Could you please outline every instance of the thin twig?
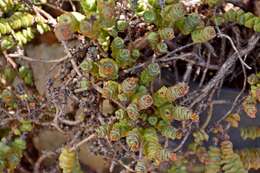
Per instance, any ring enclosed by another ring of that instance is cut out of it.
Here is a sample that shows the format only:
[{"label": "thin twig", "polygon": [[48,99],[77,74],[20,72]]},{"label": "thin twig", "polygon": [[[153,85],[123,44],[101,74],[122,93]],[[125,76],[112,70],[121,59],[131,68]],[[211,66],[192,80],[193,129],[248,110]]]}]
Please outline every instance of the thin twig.
[{"label": "thin twig", "polygon": [[2,52],[4,56],[8,63],[9,62],[15,70],[17,67],[17,65],[13,60],[6,52],[7,51],[4,51]]},{"label": "thin twig", "polygon": [[[103,90],[101,87],[94,83],[93,78],[91,81],[92,86],[95,90],[101,94],[102,94],[102,90]],[[121,109],[125,110],[126,109],[124,105],[123,105],[118,101],[114,99],[110,98],[108,99],[110,100],[119,106]]]},{"label": "thin twig", "polygon": [[183,82],[188,83],[189,82],[192,70],[192,64],[190,63],[188,63],[186,67],[186,71],[183,78]]},{"label": "thin twig", "polygon": [[87,137],[78,143],[74,145],[71,149],[72,150],[76,150],[82,145],[87,142],[96,137],[96,134],[91,134],[91,135]]},{"label": "thin twig", "polygon": [[37,62],[48,63],[59,63],[66,60],[70,58],[70,57],[69,55],[65,55],[64,57],[57,59],[48,60],[44,59],[34,58],[29,57],[19,54],[8,54],[10,57],[15,58],[20,58],[27,61]]},{"label": "thin twig", "polygon": [[118,160],[117,162],[124,167],[127,171],[134,172],[136,172],[128,166],[124,164],[121,160]]},{"label": "thin twig", "polygon": [[190,132],[186,133],[186,134],[179,145],[177,147],[173,149],[173,152],[176,152],[180,150],[183,146],[187,140],[190,134]]},{"label": "thin twig", "polygon": [[202,86],[206,77],[206,76],[208,70],[208,66],[210,65],[211,56],[209,52],[206,65],[206,68],[204,69],[202,77],[200,81],[199,87],[203,87]]},{"label": "thin twig", "polygon": [[202,130],[205,130],[209,123],[212,117],[213,113],[213,103],[212,102],[209,104],[209,108],[206,121],[204,123],[201,127]]},{"label": "thin twig", "polygon": [[[191,43],[187,44],[176,49],[168,53],[159,59],[162,59],[163,62],[165,58],[166,59],[168,58],[166,57],[170,57],[172,56],[176,53],[184,49],[192,46],[196,44],[194,43]],[[150,62],[149,60],[148,62],[142,63],[128,69],[124,70],[124,73],[128,73],[138,69],[144,66]],[[157,61],[160,62],[160,60],[156,60],[157,63]],[[170,58],[169,61],[171,60]],[[165,60],[167,61],[169,60]]]},{"label": "thin twig", "polygon": [[238,101],[244,92],[246,88],[247,81],[247,77],[245,68],[242,64],[242,68],[244,76],[243,86],[241,90],[237,96],[236,97],[232,105],[232,106],[228,112],[215,123],[218,124],[220,123],[228,117],[226,116],[228,116],[232,113],[234,109],[237,105]]},{"label": "thin twig", "polygon": [[36,6],[33,6],[33,8],[36,12],[41,14],[48,19],[48,23],[49,23],[53,26],[55,26],[57,23],[56,19],[53,17],[48,13],[42,9]]},{"label": "thin twig", "polygon": [[219,38],[220,37],[223,37],[227,39],[228,39],[231,44],[232,47],[235,51],[236,52],[241,63],[242,64],[248,69],[253,69],[248,65],[246,64],[244,60],[243,60],[241,55],[235,45],[232,39],[227,35],[222,33],[218,33]]},{"label": "thin twig", "polygon": [[[193,106],[198,103],[206,97],[210,90],[212,90],[215,86],[219,84],[219,83],[224,77],[230,73],[230,67],[231,69],[237,60],[238,59],[237,52],[236,52],[231,56],[229,57],[221,67],[217,73],[208,83],[201,91],[200,93],[195,94],[195,98],[196,97],[192,104],[189,106],[193,107]],[[247,47],[244,48],[239,51],[240,55],[243,56],[247,54],[255,48],[256,44],[260,38],[260,35],[254,35],[249,39]]]},{"label": "thin twig", "polygon": [[74,121],[63,119],[62,117],[58,117],[61,123],[62,121],[62,123],[67,125],[74,126],[79,124],[83,121],[79,120]]},{"label": "thin twig", "polygon": [[173,56],[174,54],[182,50],[192,46],[196,44],[197,43],[189,43],[185,45],[175,49],[175,50],[172,51],[163,56],[162,59]]},{"label": "thin twig", "polygon": [[71,6],[73,11],[75,12],[76,10],[76,8],[74,4],[71,0],[69,0],[69,2]]},{"label": "thin twig", "polygon": [[[73,68],[79,77],[82,77],[82,75],[74,59],[72,59],[70,60]],[[62,41],[62,44],[65,50],[66,54],[70,56],[71,58],[72,56],[72,54],[71,54],[67,45],[65,41]]]},{"label": "thin twig", "polygon": [[45,152],[47,153],[42,153],[44,154],[40,156],[36,162],[34,166],[33,172],[36,173],[40,173],[41,171],[40,172],[40,167],[42,163],[45,159],[56,155],[56,153],[54,152]]}]

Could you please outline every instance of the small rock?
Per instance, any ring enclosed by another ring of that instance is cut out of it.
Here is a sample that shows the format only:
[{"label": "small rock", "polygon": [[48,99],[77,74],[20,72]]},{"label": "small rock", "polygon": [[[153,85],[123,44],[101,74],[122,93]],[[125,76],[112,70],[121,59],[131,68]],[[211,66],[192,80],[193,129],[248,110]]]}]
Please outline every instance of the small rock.
[{"label": "small rock", "polygon": [[102,110],[101,110],[104,115],[111,114],[114,112],[114,108],[110,102],[110,101],[106,99],[104,100],[103,101],[102,106]]},{"label": "small rock", "polygon": [[[60,65],[57,65],[54,69],[50,70],[56,63],[49,63],[33,61],[29,63],[31,67],[33,72],[34,83],[38,91],[41,95],[44,95],[46,91],[46,86],[48,79],[53,79],[54,77],[58,72],[60,68]],[[65,56],[64,49],[60,44],[56,44],[50,45],[42,44],[37,46],[31,45],[27,47],[26,52],[28,56],[35,59],[52,60],[59,59]]]},{"label": "small rock", "polygon": [[35,146],[38,151],[54,151],[60,147],[66,142],[67,138],[67,136],[56,130],[45,129],[41,129],[38,134],[34,136],[33,141],[33,142]]},{"label": "small rock", "polygon": [[104,161],[106,160],[101,156],[94,155],[94,154],[90,152],[89,148],[87,143],[81,146],[79,152],[79,159],[81,163],[86,165],[90,167],[92,169],[96,171],[96,173],[104,173],[108,172],[109,166],[109,165],[108,161]]}]

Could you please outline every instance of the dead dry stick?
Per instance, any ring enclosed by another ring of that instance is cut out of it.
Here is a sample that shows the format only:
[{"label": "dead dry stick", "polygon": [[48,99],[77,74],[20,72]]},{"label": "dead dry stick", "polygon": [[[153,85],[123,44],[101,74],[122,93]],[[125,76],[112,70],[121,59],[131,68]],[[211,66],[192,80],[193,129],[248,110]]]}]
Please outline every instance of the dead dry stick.
[{"label": "dead dry stick", "polygon": [[[79,77],[82,77],[82,75],[74,59],[72,59],[70,60],[73,68]],[[71,54],[67,45],[65,41],[62,41],[62,46],[63,44],[66,54],[70,57],[72,57],[72,54]]]},{"label": "dead dry stick", "polygon": [[9,54],[8,53],[9,57],[14,58],[20,58],[27,61],[37,62],[46,63],[59,63],[66,60],[70,58],[70,57],[69,55],[65,55],[65,56],[59,59],[47,60],[45,59],[33,58],[18,54]]},{"label": "dead dry stick", "polygon": [[206,77],[207,72],[208,70],[208,66],[209,68],[211,58],[211,54],[209,52],[207,59],[207,63],[205,69],[204,69],[202,77],[200,81],[199,87],[203,87],[202,86]]},{"label": "dead dry stick", "polygon": [[191,133],[190,132],[186,133],[186,134],[179,145],[171,151],[176,152],[180,150],[183,146],[187,140],[189,136]]},{"label": "dead dry stick", "polygon": [[41,173],[40,168],[41,165],[43,161],[47,158],[55,156],[57,154],[54,152],[47,152],[45,153],[44,153],[39,157],[34,166],[33,173]]},{"label": "dead dry stick", "polygon": [[73,0],[69,0],[69,2],[71,6],[73,11],[75,12],[76,10],[76,8],[73,2],[71,1]]},{"label": "dead dry stick", "polygon": [[43,17],[40,15],[42,15],[48,19],[48,23],[49,23],[54,27],[57,23],[56,19],[53,17],[48,13],[42,9],[36,6],[33,6],[34,11],[38,14],[41,16],[39,17]]},{"label": "dead dry stick", "polygon": [[245,68],[242,64],[242,68],[244,76],[243,87],[239,93],[236,97],[232,105],[232,106],[227,113],[216,122],[216,125],[220,124],[220,123],[228,117],[233,111],[237,105],[238,102],[244,92],[246,88],[247,81],[247,77]]},{"label": "dead dry stick", "polygon": [[[154,62],[158,62],[162,61],[162,62],[166,61],[170,61],[178,58],[173,58],[172,56],[176,53],[184,49],[192,46],[196,44],[194,43],[190,43],[188,44],[187,44],[176,49],[168,53],[159,59],[158,59]],[[124,70],[124,73],[128,73],[138,69],[141,68],[147,64],[149,64],[150,61],[147,62],[143,63],[142,63],[128,69]],[[170,59],[167,59],[167,57],[170,57]],[[181,59],[184,60],[186,59]]]},{"label": "dead dry stick", "polygon": [[209,108],[206,121],[205,121],[201,127],[202,130],[205,130],[209,123],[212,117],[213,113],[213,105],[212,101],[209,105]]},{"label": "dead dry stick", "polygon": [[96,134],[91,134],[91,135],[85,138],[81,141],[73,146],[71,149],[71,150],[75,151],[76,150],[85,143],[91,140],[96,137]]},{"label": "dead dry stick", "polygon": [[[227,76],[230,72],[230,68],[232,68],[238,58],[237,52],[234,53],[234,54],[229,57],[221,67],[217,73],[208,83],[201,91],[200,93],[195,95],[195,99],[191,105],[189,106],[192,107],[203,100],[208,94],[210,90],[212,90],[215,86],[219,84],[219,82]],[[260,38],[260,35],[255,34],[249,39],[248,44],[246,47],[239,50],[240,55],[243,56],[247,54],[254,49],[256,45]]]},{"label": "dead dry stick", "polygon": [[17,65],[12,58],[8,55],[6,51],[4,51],[2,52],[4,56],[8,63],[10,63],[13,68],[16,69],[17,67]]},{"label": "dead dry stick", "polygon": [[63,119],[62,117],[58,117],[60,122],[67,125],[74,126],[79,124],[83,121],[79,120],[74,121]]},{"label": "dead dry stick", "polygon": [[176,53],[182,50],[192,46],[196,44],[197,43],[189,43],[185,45],[175,49],[175,50],[172,51],[168,53],[161,58],[162,59],[172,56]]},{"label": "dead dry stick", "polygon": [[132,172],[136,172],[128,166],[124,164],[121,160],[118,160],[117,162],[124,167],[127,171]]},{"label": "dead dry stick", "polygon": [[183,78],[183,82],[188,83],[190,79],[191,74],[193,65],[190,63],[188,63],[186,67],[186,71]]},{"label": "dead dry stick", "polygon": [[223,37],[227,39],[228,39],[232,46],[232,47],[235,51],[236,52],[241,63],[243,65],[248,69],[253,69],[248,65],[246,64],[244,60],[243,60],[241,55],[235,45],[232,39],[227,35],[222,33],[218,33],[219,38],[220,37]]}]

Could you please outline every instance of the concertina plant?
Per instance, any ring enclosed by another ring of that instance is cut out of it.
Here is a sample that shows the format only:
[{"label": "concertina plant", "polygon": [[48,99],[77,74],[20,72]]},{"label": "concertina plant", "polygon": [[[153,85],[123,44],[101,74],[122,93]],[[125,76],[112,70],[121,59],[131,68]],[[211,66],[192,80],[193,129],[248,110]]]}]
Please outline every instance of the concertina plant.
[{"label": "concertina plant", "polygon": [[[0,36],[1,40],[0,43],[0,47],[1,51],[7,50],[15,47],[16,46],[22,46],[26,44],[32,40],[35,36],[37,33],[42,34],[45,32],[49,31],[50,29],[49,25],[40,17],[36,15],[30,7],[26,6],[23,2],[16,0],[2,0],[0,3],[1,14],[0,27]],[[39,5],[43,2],[39,1],[35,1],[33,5]]]},{"label": "concertina plant", "polygon": [[[115,119],[109,123],[100,124],[95,133],[97,137],[107,139],[112,143],[120,140],[124,141],[128,148],[133,154],[138,152],[141,157],[137,159],[133,168],[136,173],[147,173],[151,164],[157,166],[166,161],[173,163],[168,172],[188,173],[189,154],[181,156],[170,148],[165,147],[161,142],[162,138],[175,141],[182,140],[187,134],[187,130],[183,129],[178,123],[189,123],[196,124],[200,122],[200,116],[185,105],[181,105],[179,101],[189,93],[189,86],[185,83],[178,83],[172,86],[165,86],[155,89],[154,85],[161,74],[161,64],[153,57],[145,65],[142,70],[127,77],[122,77],[127,69],[135,67],[139,63],[143,61],[142,49],[133,41],[129,32],[131,25],[130,19],[118,14],[116,1],[110,0],[80,0],[82,12],[66,12],[57,18],[57,24],[54,29],[55,34],[59,41],[68,41],[74,38],[77,34],[82,35],[102,49],[101,56],[95,59],[86,58],[80,65],[80,69],[84,76],[79,85],[86,93],[92,86],[99,92],[103,100],[102,104],[108,104],[115,109],[111,112],[102,112]],[[190,12],[182,2],[177,0],[166,0],[163,5],[156,0],[127,1],[127,7],[135,17],[141,20],[148,27],[141,39],[153,52],[155,56],[161,56],[168,53],[167,41],[174,39],[177,33],[189,38],[196,44],[205,43],[218,36],[214,26],[220,26],[228,22],[233,22],[251,29],[256,32],[260,32],[260,18],[249,12],[245,12],[241,9],[225,11],[221,14],[214,17],[207,16],[194,12]],[[238,172],[243,173],[250,169],[259,169],[255,160],[259,160],[259,149],[255,148],[238,151],[234,151],[232,142],[228,139],[223,140],[219,143],[206,147],[202,145],[209,140],[210,136],[205,129],[196,128],[192,131],[193,141],[189,147],[191,155],[196,155],[202,163],[196,167],[197,172],[215,173],[219,172],[232,173]],[[2,51],[9,50],[17,46],[25,45],[34,38],[36,33],[43,33],[49,31],[50,27],[27,7],[18,1],[12,0],[1,0],[0,8],[3,13],[0,22],[1,41],[0,46]],[[25,148],[25,143],[20,137],[10,142],[4,141],[0,143],[0,170],[6,168],[12,173],[22,156],[22,152]],[[242,105],[244,110],[250,118],[255,118],[257,110],[256,104],[260,99],[259,74],[249,76],[248,81],[251,87],[250,93],[245,99]],[[62,150],[59,157],[59,165],[64,173],[73,173],[82,172],[77,156],[77,151],[66,146]],[[26,85],[32,85],[32,76],[29,68],[23,66],[16,72],[8,68],[4,69],[4,77],[9,83],[17,72]],[[1,91],[1,99],[10,110],[15,108],[15,97],[8,88]],[[241,128],[241,138],[246,139],[254,139],[259,137],[259,127],[251,127],[249,128]],[[232,127],[238,128],[240,118],[240,114],[230,114],[225,120]],[[219,0],[203,0],[203,4],[213,8],[220,5],[225,1]]]},{"label": "concertina plant", "polygon": [[[199,115],[194,112],[187,107],[178,104],[178,100],[185,96],[189,90],[188,84],[182,83],[178,83],[172,86],[163,86],[156,91],[151,92],[150,88],[161,73],[160,64],[154,61],[150,62],[137,76],[135,75],[122,79],[119,74],[126,69],[133,67],[142,57],[141,49],[128,41],[126,36],[130,26],[128,18],[121,18],[116,12],[116,2],[108,0],[93,1],[81,0],[80,2],[84,13],[71,12],[66,13],[58,17],[58,23],[55,29],[55,34],[60,41],[67,41],[73,38],[76,33],[84,36],[88,39],[101,46],[105,54],[97,60],[85,59],[80,65],[81,70],[85,76],[92,80],[92,86],[97,81],[102,81],[102,86],[99,91],[104,100],[104,103],[112,105],[116,109],[107,116],[115,116],[116,120],[109,124],[105,123],[100,125],[96,132],[97,138],[105,138],[112,142],[118,141],[124,139],[130,151],[135,152],[142,152],[143,159],[137,160],[134,168],[135,172],[142,173],[147,172],[149,168],[148,163],[153,162],[156,166],[165,161],[175,161],[169,172],[186,172],[187,158],[180,159],[176,162],[176,153],[162,146],[160,142],[161,136],[171,140],[179,140],[184,138],[186,132],[179,127],[172,125],[173,120],[181,122],[187,121],[194,123],[199,122]],[[168,48],[166,42],[175,38],[176,32],[185,36],[190,35],[193,43],[205,43],[217,36],[214,25],[224,25],[224,22],[233,22],[244,26],[258,32],[260,28],[259,17],[255,16],[251,13],[247,13],[241,10],[230,10],[214,17],[208,19],[197,13],[193,12],[189,12],[183,3],[176,0],[166,0],[163,8],[159,1],[153,0],[141,1],[129,1],[127,5],[134,13],[138,17],[148,25],[155,27],[146,32],[143,38],[145,42],[153,51],[155,55],[162,55],[168,52]],[[239,155],[234,152],[232,142],[225,139],[219,146],[215,145],[209,147],[204,165],[197,169],[209,173],[216,173],[222,170],[226,173],[239,172],[247,172],[246,169],[254,168],[257,169],[256,166],[249,166],[248,160],[244,159],[247,156],[254,158],[259,156],[253,153],[256,149],[251,152],[242,151],[238,151]],[[258,98],[256,91],[256,87],[258,79],[250,83],[252,86],[252,96],[244,101],[243,106],[245,111],[249,116],[254,117],[256,112],[256,98]],[[198,129],[193,132],[194,144],[195,149],[202,146],[204,142],[209,140],[209,134],[203,129]],[[66,147],[60,156],[60,165],[64,172],[68,173],[72,172],[72,165],[68,164],[70,168],[66,168],[64,159],[78,165],[73,152],[71,157],[66,159],[64,151],[68,152]],[[256,128],[250,128],[251,130],[241,129],[241,135],[243,139],[250,138],[256,139],[259,130],[255,133]],[[238,127],[240,116],[239,114],[231,114],[225,120],[233,127]],[[224,1],[216,0],[206,0],[202,2],[212,7],[221,5]]]}]

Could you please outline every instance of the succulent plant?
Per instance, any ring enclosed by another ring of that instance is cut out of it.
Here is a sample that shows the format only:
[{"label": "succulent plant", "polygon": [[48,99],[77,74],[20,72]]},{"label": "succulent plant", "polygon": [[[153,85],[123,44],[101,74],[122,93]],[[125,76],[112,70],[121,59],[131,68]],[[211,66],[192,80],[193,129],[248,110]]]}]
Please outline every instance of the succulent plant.
[{"label": "succulent plant", "polygon": [[159,41],[159,34],[155,32],[151,32],[147,34],[147,38],[148,42],[152,48],[155,48],[157,44]]},{"label": "succulent plant", "polygon": [[122,92],[128,95],[133,95],[136,91],[138,87],[138,78],[132,77],[128,78],[127,78],[122,82],[121,86]]},{"label": "succulent plant", "polygon": [[125,20],[121,19],[116,22],[116,26],[117,30],[121,32],[125,31],[128,27],[128,22]]},{"label": "succulent plant", "polygon": [[145,162],[141,160],[137,161],[137,162],[135,166],[135,169],[136,173],[146,173],[147,172],[147,168]]},{"label": "succulent plant", "polygon": [[98,31],[99,27],[97,23],[94,20],[94,22],[88,19],[85,19],[81,21],[79,25],[79,32],[83,35],[91,39],[96,40],[97,38]]},{"label": "succulent plant", "polygon": [[103,87],[102,90],[102,96],[105,98],[116,98],[118,94],[119,90],[119,84],[117,82],[113,81],[109,81],[105,82]]},{"label": "succulent plant", "polygon": [[84,12],[87,16],[92,13],[95,12],[96,12],[97,8],[97,0],[80,0],[80,4]]},{"label": "succulent plant", "polygon": [[167,5],[161,12],[161,16],[163,16],[163,18],[164,22],[168,24],[169,26],[173,26],[175,22],[179,20],[185,16],[187,12],[186,13],[186,9],[185,6],[181,3],[172,3],[174,4]]},{"label": "succulent plant", "polygon": [[148,10],[143,13],[144,21],[150,23],[152,23],[156,21],[156,12],[153,10]]},{"label": "succulent plant", "polygon": [[204,23],[199,15],[200,14],[194,13],[189,14],[187,17],[180,19],[182,20],[177,21],[176,24],[177,28],[181,31],[182,34],[187,35],[191,33],[193,31],[200,28],[203,28],[205,24]]},{"label": "succulent plant", "polygon": [[199,144],[204,141],[208,141],[209,137],[207,133],[203,130],[198,130],[193,133],[194,141],[194,142]]},{"label": "succulent plant", "polygon": [[195,113],[191,111],[191,110],[186,107],[182,106],[175,106],[173,109],[173,118],[176,120],[180,121],[187,120],[191,120],[197,122],[199,120],[199,116]]},{"label": "succulent plant", "polygon": [[138,105],[134,103],[130,103],[126,109],[127,113],[129,118],[133,120],[137,120],[139,118],[140,114],[138,109]]},{"label": "succulent plant", "polygon": [[75,151],[71,151],[71,150],[67,148],[63,148],[59,157],[59,165],[61,169],[62,167],[63,173],[70,173],[77,172],[81,173],[82,172],[80,167],[79,162],[77,158],[76,153]]},{"label": "succulent plant", "polygon": [[113,60],[109,58],[104,58],[99,61],[99,73],[100,77],[108,79],[114,79],[118,78],[118,74],[119,68],[116,62]]},{"label": "succulent plant", "polygon": [[131,52],[131,56],[134,60],[138,59],[141,55],[141,54],[139,50],[140,49],[132,49]]},{"label": "succulent plant", "polygon": [[119,37],[115,37],[112,42],[111,44],[111,48],[116,50],[119,49],[123,49],[125,45],[124,44],[124,40],[123,39]]},{"label": "succulent plant", "polygon": [[130,65],[131,61],[130,52],[128,49],[118,49],[115,54],[115,59],[118,65],[123,68],[128,67],[126,66]]},{"label": "succulent plant", "polygon": [[174,119],[174,115],[173,112],[174,114],[173,110],[174,112],[174,107],[173,105],[169,103],[170,104],[161,105],[163,106],[159,107],[158,112],[159,110],[159,114],[161,118],[167,121],[172,121]]},{"label": "succulent plant", "polygon": [[151,65],[150,63],[146,69],[142,71],[140,78],[140,80],[141,84],[146,85],[147,85],[155,79],[160,73],[160,68],[159,64],[155,63],[151,63]]},{"label": "succulent plant", "polygon": [[[83,97],[79,101],[79,107],[84,107],[84,113],[92,115],[80,122],[92,126],[85,133],[94,131],[95,143],[100,144],[105,157],[113,154],[113,160],[122,159],[122,155],[134,158],[133,163],[123,167],[130,171],[140,173],[161,171],[158,166],[166,160],[171,167],[168,172],[187,173],[192,166],[194,172],[218,173],[222,171],[226,173],[239,172],[246,172],[245,168],[259,168],[255,162],[258,158],[258,151],[243,151],[240,155],[236,154],[226,132],[229,127],[239,127],[240,115],[233,112],[223,119],[227,125],[224,130],[222,123],[217,122],[217,127],[213,127],[214,144],[208,148],[202,144],[207,141],[212,145],[211,128],[206,129],[205,124],[199,129],[199,117],[200,106],[195,112],[190,104],[185,97],[189,91],[189,86],[185,83],[177,83],[171,86],[158,86],[161,73],[161,67],[169,67],[171,56],[179,55],[179,48],[187,50],[186,43],[192,39],[193,44],[206,43],[207,49],[210,40],[215,43],[219,40],[211,40],[217,35],[213,24],[222,29],[226,22],[236,23],[260,33],[260,27],[259,17],[250,12],[246,12],[238,8],[234,8],[228,11],[222,5],[223,0],[204,0],[197,6],[189,6],[187,1],[171,0],[136,0],[130,1],[96,0],[79,0],[83,12],[65,12],[57,18],[57,23],[54,27],[54,33],[59,41],[68,41],[75,38],[80,38],[84,55],[74,57],[74,48],[70,50],[79,68],[76,75],[72,74],[72,81],[68,80],[66,87],[72,87],[76,97]],[[0,45],[3,52],[8,54],[18,46],[19,48],[35,38],[38,33],[43,34],[51,29],[46,21],[52,23],[51,19],[44,21],[40,16],[48,18],[44,12],[45,8],[41,9],[39,14],[34,8],[29,8],[27,2],[12,0],[0,0],[1,17],[0,24]],[[33,88],[33,79],[31,71],[28,67],[18,65],[18,71],[5,67],[1,76],[1,87],[0,98],[2,107],[12,113],[20,109],[23,115],[25,110],[23,103],[29,104],[27,109],[38,107],[30,103],[26,91],[21,94],[16,92],[12,85],[16,75],[23,80],[29,89]],[[0,142],[0,172],[13,172],[19,163],[23,155],[23,151],[26,147],[25,141],[9,136]],[[256,118],[257,109],[256,105],[260,100],[260,73],[249,76],[250,91],[243,101],[242,107],[250,118]],[[76,145],[71,148],[67,147],[62,148],[59,158],[59,165],[64,173],[82,172],[78,161]],[[32,130],[35,121],[29,121],[23,118],[17,122],[12,120],[13,132],[15,136],[22,135]],[[259,137],[259,127],[241,128],[241,139],[254,139]],[[180,150],[189,137],[193,136],[193,145],[184,152],[174,153],[169,144],[179,144],[174,151]],[[195,60],[186,60],[194,66],[201,66],[202,62]],[[33,7],[45,2],[36,0],[31,2]],[[204,44],[201,48],[201,57],[205,55]],[[56,91],[56,87],[47,85],[50,91]],[[203,167],[195,170],[198,160]],[[96,54],[90,50],[89,46],[96,48]],[[88,110],[93,106],[99,106],[97,110]],[[103,146],[103,142],[109,142],[109,147]],[[71,117],[66,114],[60,120]],[[71,66],[66,66],[66,70],[72,70]],[[93,95],[94,101],[87,102]],[[54,95],[55,99],[59,99],[60,95]],[[71,124],[70,120],[61,123]],[[112,152],[104,150],[110,147]],[[173,49],[174,53],[167,53]],[[212,53],[210,49],[208,53]]]},{"label": "succulent plant", "polygon": [[139,110],[143,110],[148,108],[152,106],[153,104],[153,99],[151,95],[147,94],[144,95],[139,98],[137,103],[138,105]]},{"label": "succulent plant", "polygon": [[174,37],[174,32],[173,28],[167,27],[165,28],[163,28],[158,31],[159,35],[160,35],[160,39],[165,40],[172,40]]},{"label": "succulent plant", "polygon": [[141,137],[140,130],[141,129],[135,128],[131,130],[128,134],[126,138],[126,142],[129,147],[131,151],[137,151],[139,149],[141,140],[140,137]]},{"label": "succulent plant", "polygon": [[193,42],[197,43],[201,43],[206,42],[214,38],[216,35],[215,29],[211,26],[208,26],[201,29],[198,29],[192,32],[191,34]]},{"label": "succulent plant", "polygon": [[75,16],[71,13],[66,13],[64,14],[63,14],[57,18],[57,22],[60,24],[63,24],[68,25],[68,26],[72,32],[76,32],[77,31],[79,27],[79,23]]}]

